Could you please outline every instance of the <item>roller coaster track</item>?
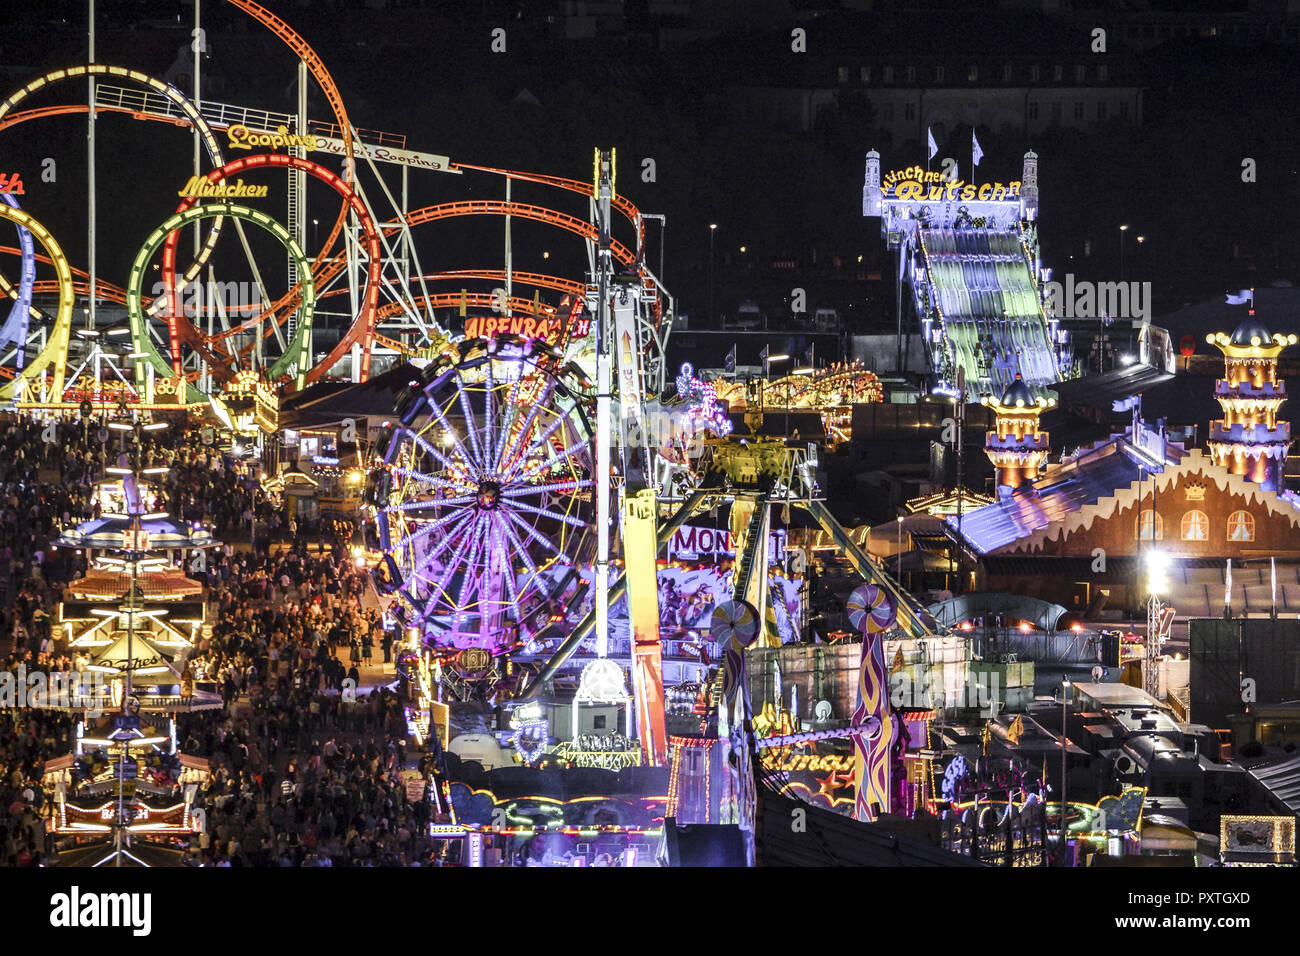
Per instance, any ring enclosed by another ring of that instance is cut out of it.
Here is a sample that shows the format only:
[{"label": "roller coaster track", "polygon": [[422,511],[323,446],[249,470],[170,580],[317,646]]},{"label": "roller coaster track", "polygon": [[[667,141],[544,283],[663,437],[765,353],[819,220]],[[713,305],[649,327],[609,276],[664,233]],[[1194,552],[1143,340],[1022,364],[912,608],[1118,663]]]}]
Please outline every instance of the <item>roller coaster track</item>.
[{"label": "roller coaster track", "polygon": [[[537,205],[491,200],[478,200],[436,204],[412,211],[406,218],[408,224],[412,226],[450,217],[481,215],[510,216],[540,222],[561,228],[594,242],[598,240],[597,229],[591,222]],[[635,254],[621,243],[611,240],[611,250],[616,260],[625,266],[632,266],[636,260]]]}]

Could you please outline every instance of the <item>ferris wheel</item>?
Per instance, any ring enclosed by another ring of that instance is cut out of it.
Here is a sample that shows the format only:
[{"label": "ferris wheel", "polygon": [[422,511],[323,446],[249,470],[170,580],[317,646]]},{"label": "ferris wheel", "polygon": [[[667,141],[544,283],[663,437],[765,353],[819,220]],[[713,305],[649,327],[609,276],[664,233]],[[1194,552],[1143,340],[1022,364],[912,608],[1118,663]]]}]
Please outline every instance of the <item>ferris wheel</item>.
[{"label": "ferris wheel", "polygon": [[408,625],[420,628],[425,642],[442,647],[480,647],[498,653],[550,622],[594,544],[589,386],[577,366],[564,364],[546,343],[507,338],[461,342],[453,352],[428,365],[399,401],[385,445],[383,463],[371,474],[373,506],[390,587],[399,593]]}]

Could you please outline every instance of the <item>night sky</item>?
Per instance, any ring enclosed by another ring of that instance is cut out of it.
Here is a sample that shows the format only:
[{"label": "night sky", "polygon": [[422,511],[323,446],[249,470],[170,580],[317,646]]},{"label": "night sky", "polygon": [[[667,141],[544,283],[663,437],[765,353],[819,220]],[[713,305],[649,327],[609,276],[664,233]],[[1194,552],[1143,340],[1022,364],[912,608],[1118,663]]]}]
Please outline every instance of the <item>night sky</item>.
[{"label": "night sky", "polygon": [[[658,51],[652,39],[635,35],[599,41],[565,41],[545,20],[550,4],[440,4],[379,11],[364,4],[269,2],[315,48],[336,79],[355,126],[405,134],[408,147],[470,163],[588,178],[593,146],[615,146],[620,154],[620,187],[646,212],[668,214],[665,279],[685,312],[704,308],[710,222],[716,222],[717,311],[731,311],[746,297],[777,313],[791,285],[809,287],[812,304],[852,308],[854,331],[893,323],[892,283],[866,280],[848,265],[862,254],[867,275],[886,262],[877,224],[860,217],[862,154],[881,149],[886,169],[925,160],[921,142],[888,142],[864,97],[847,92],[811,131],[782,128],[736,109],[729,85],[796,85],[818,63],[843,51],[882,57],[904,42],[909,55],[945,50],[1017,57],[1086,48],[1089,36],[1078,23],[952,4],[911,4],[895,15],[829,11],[811,21],[762,2],[722,34]],[[1034,138],[979,130],[986,156],[981,179],[1017,179],[1026,147],[1039,152],[1043,259],[1060,273],[1112,279],[1118,271],[1118,224],[1129,223],[1149,240],[1126,263],[1126,279],[1154,282],[1156,314],[1242,286],[1294,280],[1297,264],[1297,79],[1287,66],[1293,48],[1221,37],[1172,39],[1129,60],[1145,89],[1142,127],[1115,121],[1085,133],[1064,130]],[[100,273],[119,285],[144,235],[176,207],[176,191],[189,174],[191,138],[181,130],[109,115],[98,125]],[[29,186],[24,205],[55,230],[77,265],[85,267],[85,117],[40,119],[2,132],[0,150]],[[290,112],[295,106],[293,54],[282,42],[231,5],[210,0],[202,5],[210,52],[203,65],[203,99]],[[174,79],[194,14],[190,3],[98,3],[97,58]],[[85,60],[85,4],[73,1],[4,12],[0,62],[7,91],[48,69]],[[479,218],[427,226],[417,236],[426,270],[501,265],[501,224]],[[580,277],[586,262],[577,239],[536,224],[515,224],[516,267]],[[503,198],[495,176],[416,173],[411,178],[411,205],[470,198]],[[585,203],[550,190],[519,185],[514,196],[585,216]],[[310,214],[332,224],[338,203],[324,186],[309,186]],[[34,108],[84,98],[81,82],[42,92],[27,102]],[[790,53],[790,28],[797,23],[808,28],[808,55]],[[38,174],[45,156],[58,160],[58,182],[42,185]],[[958,127],[939,148],[958,154],[970,127]],[[324,97],[313,87],[311,118],[331,119]],[[647,156],[656,162],[657,182],[641,182],[638,164]],[[507,53],[491,53],[491,30],[507,29]],[[1257,160],[1257,183],[1240,181],[1244,157]],[[650,226],[649,259],[658,267],[658,227]],[[773,260],[796,260],[796,274],[771,270]],[[643,8],[629,3],[629,34]],[[277,249],[257,239],[254,247],[278,258]]]}]

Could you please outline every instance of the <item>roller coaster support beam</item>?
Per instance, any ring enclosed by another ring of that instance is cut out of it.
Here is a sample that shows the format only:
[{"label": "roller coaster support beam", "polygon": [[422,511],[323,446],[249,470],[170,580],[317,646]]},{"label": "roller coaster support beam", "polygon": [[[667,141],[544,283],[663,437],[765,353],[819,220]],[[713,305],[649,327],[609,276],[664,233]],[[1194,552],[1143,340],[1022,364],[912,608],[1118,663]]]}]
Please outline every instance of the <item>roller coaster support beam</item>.
[{"label": "roller coaster support beam", "polygon": [[638,716],[637,731],[646,766],[664,766],[667,760],[665,706],[662,667],[657,580],[657,500],[653,488],[625,495],[623,507],[623,545],[632,647],[633,692]]},{"label": "roller coaster support beam", "polygon": [[610,251],[610,205],[614,191],[612,154],[598,149],[595,159],[596,224],[599,244],[596,281],[598,292],[596,315],[596,424],[595,431],[597,555],[595,569],[595,625],[598,657],[605,658],[608,651],[608,629],[611,504],[613,495],[611,449],[612,440],[611,349],[611,329],[609,301],[609,282],[614,272]]}]

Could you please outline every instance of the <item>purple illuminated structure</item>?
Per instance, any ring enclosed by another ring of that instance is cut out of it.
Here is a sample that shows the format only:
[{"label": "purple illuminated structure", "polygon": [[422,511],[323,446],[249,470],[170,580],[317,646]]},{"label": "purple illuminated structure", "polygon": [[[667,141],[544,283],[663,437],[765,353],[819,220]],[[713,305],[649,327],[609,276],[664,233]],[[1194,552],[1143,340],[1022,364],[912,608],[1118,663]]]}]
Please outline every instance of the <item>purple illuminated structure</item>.
[{"label": "purple illuminated structure", "polygon": [[504,651],[563,613],[563,598],[579,585],[578,566],[586,559],[591,525],[591,431],[586,414],[589,387],[575,366],[564,365],[547,344],[502,337],[489,342],[462,343],[455,353],[435,359],[399,398],[395,422],[391,423],[382,467],[373,474],[376,521],[388,575],[402,602],[401,616],[433,646]]}]

